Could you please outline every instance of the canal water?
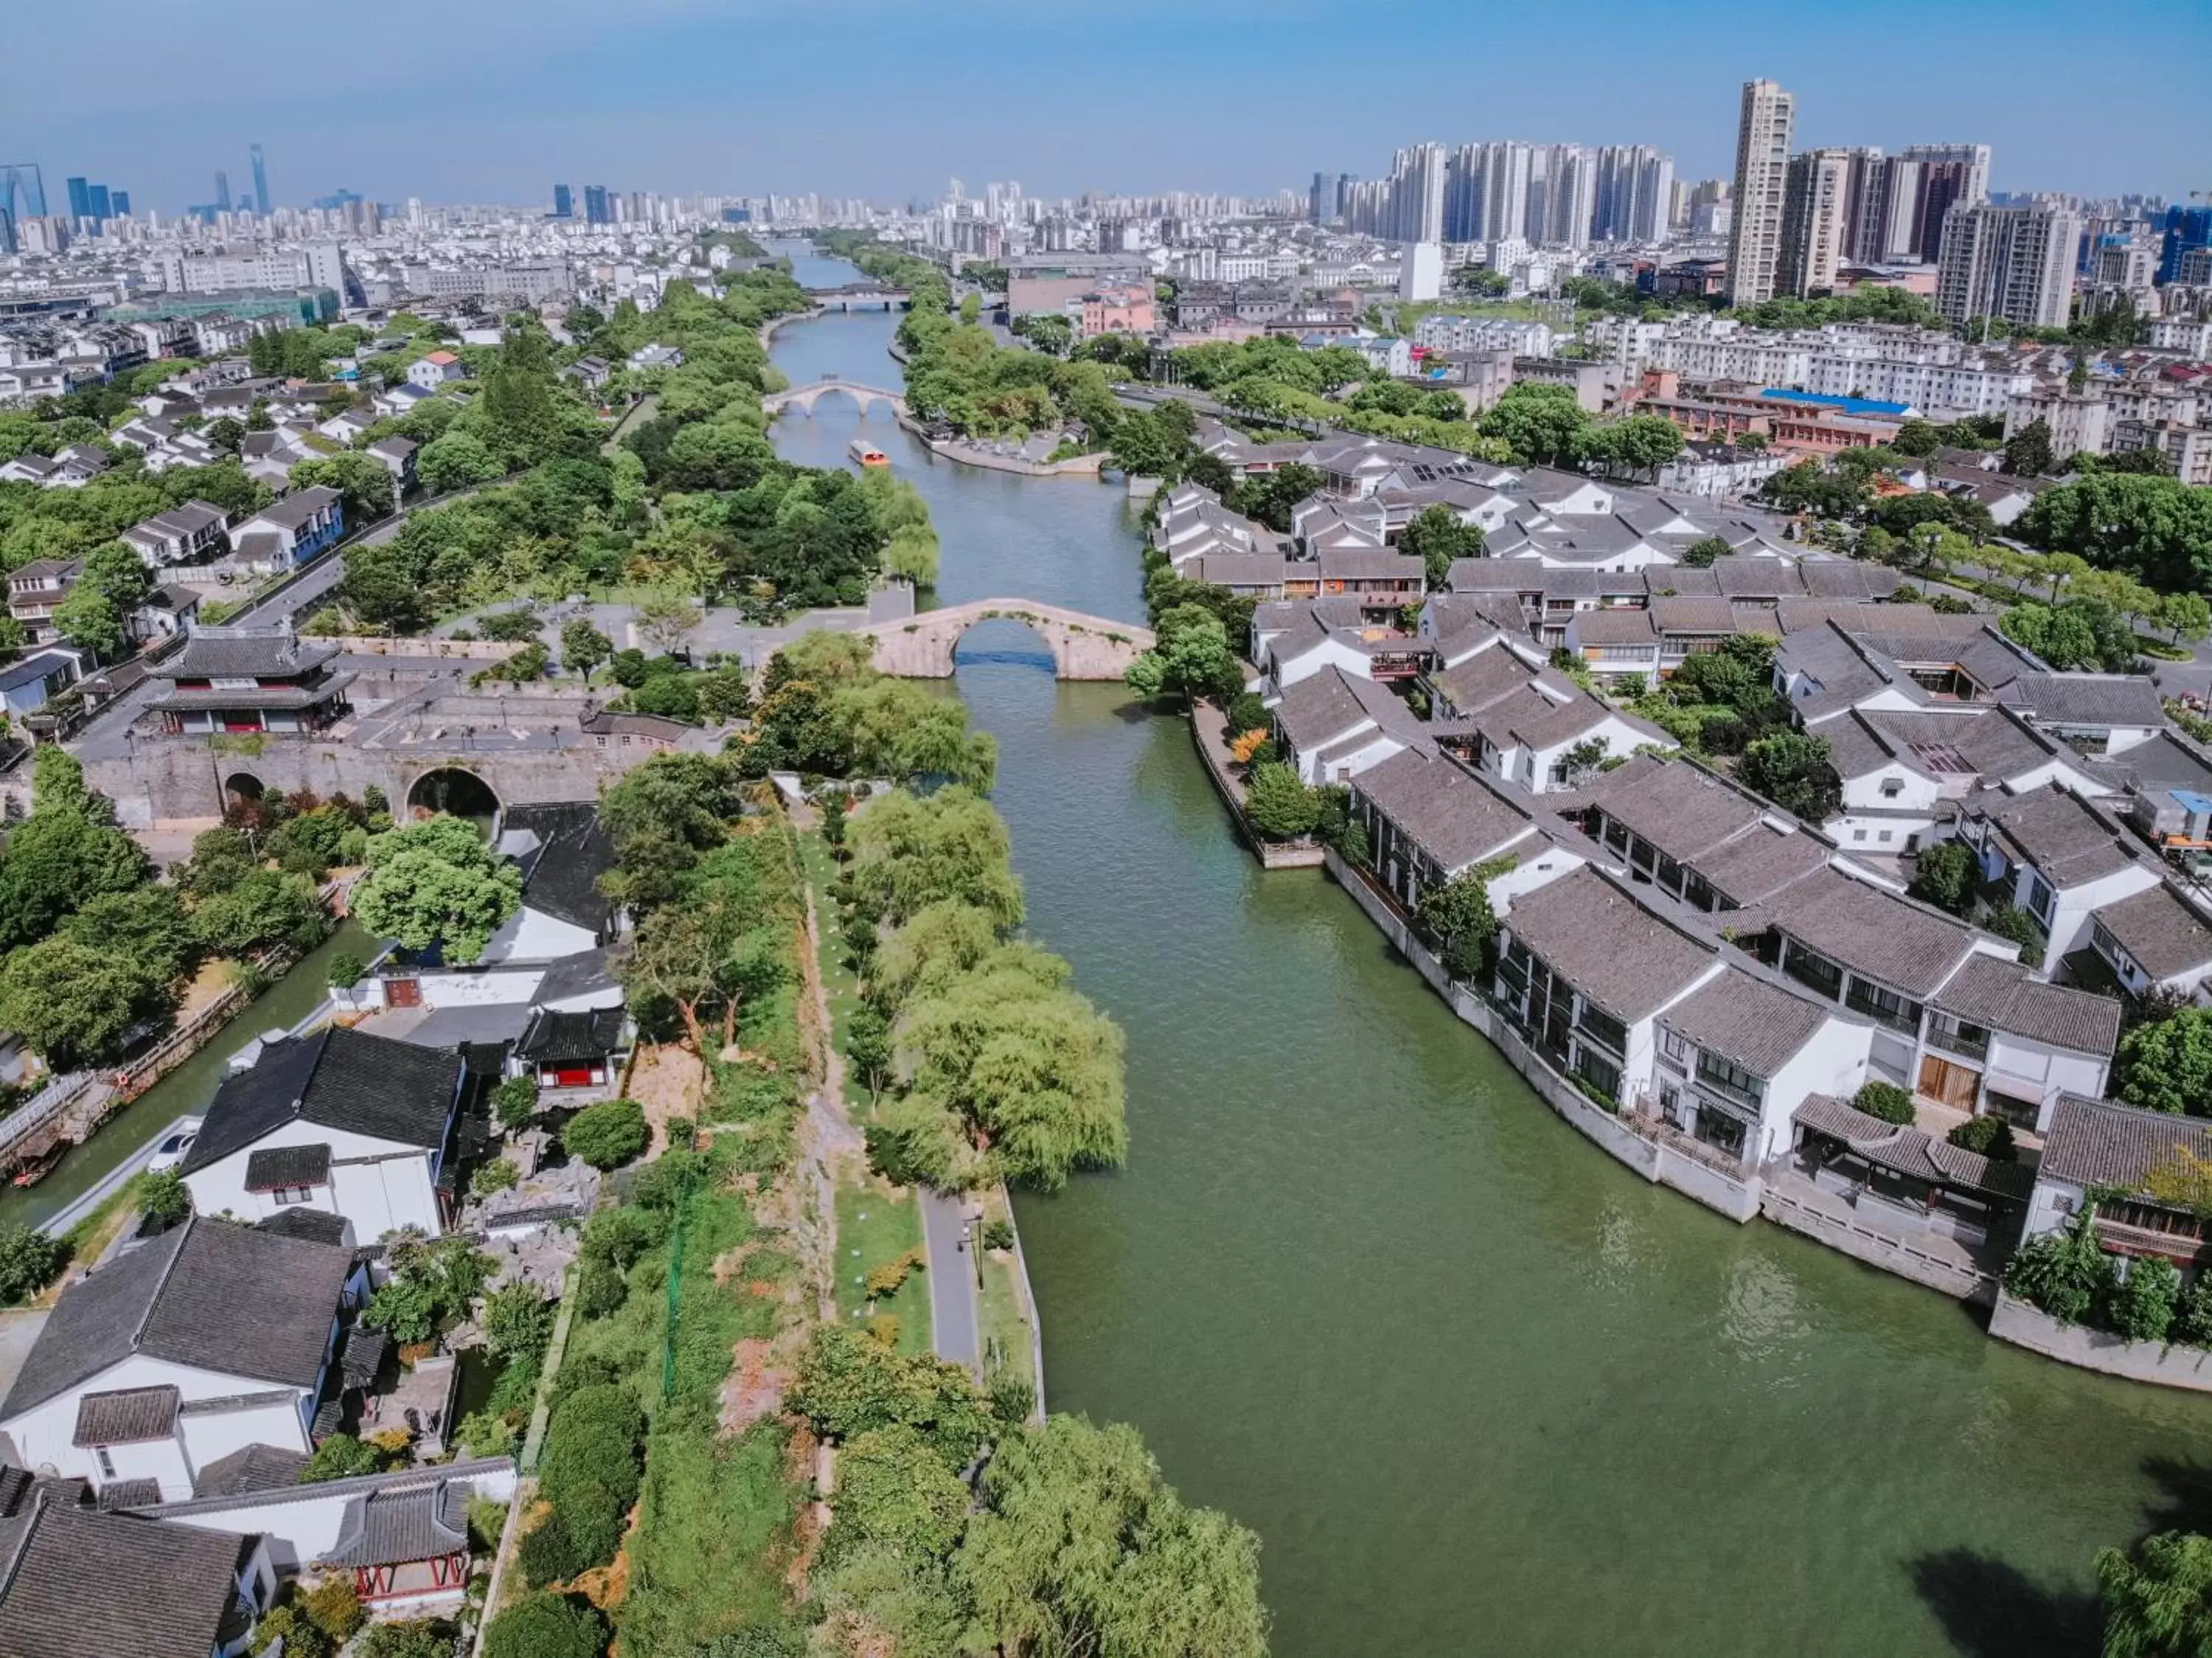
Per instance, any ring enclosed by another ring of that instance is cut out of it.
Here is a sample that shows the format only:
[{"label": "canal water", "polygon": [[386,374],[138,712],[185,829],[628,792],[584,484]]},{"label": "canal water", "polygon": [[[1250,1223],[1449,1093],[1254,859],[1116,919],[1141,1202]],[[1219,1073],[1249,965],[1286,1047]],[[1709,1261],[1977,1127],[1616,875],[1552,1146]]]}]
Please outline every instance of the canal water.
[{"label": "canal water", "polygon": [[[1237,844],[1181,722],[1139,711],[1117,687],[1057,684],[1040,643],[1015,624],[986,624],[963,645],[957,690],[1001,746],[999,790],[1036,933],[1127,1033],[1132,1153],[1127,1170],[1017,1201],[1043,1318],[1051,1405],[1138,1424],[1177,1488],[1255,1527],[1280,1655],[2060,1653],[2095,1649],[2093,1553],[2160,1521],[2212,1520],[2212,1403],[2076,1373],[1992,1343],[1960,1307],[1763,1224],[1739,1228],[1631,1175],[1552,1115],[1481,1039],[1451,1017],[1340,891],[1316,872],[1262,874]],[[880,416],[862,428],[928,499],[944,545],[939,602],[1014,594],[1139,619],[1138,536],[1118,490],[1089,480],[1020,479],[939,461]],[[890,320],[876,314],[793,324],[776,337],[775,359],[795,384],[830,372],[891,386]],[[781,451],[810,465],[842,465],[858,415],[837,399],[775,428]],[[823,261],[802,274],[849,280],[850,267]]]},{"label": "canal water", "polygon": [[323,998],[327,984],[327,963],[332,955],[346,950],[364,960],[374,954],[374,940],[349,920],[216,1034],[208,1044],[106,1123],[87,1143],[71,1149],[47,1178],[27,1191],[0,1190],[0,1225],[42,1225],[83,1197],[121,1166],[134,1159],[179,1117],[203,1114],[222,1080],[229,1058],[256,1037],[289,1027],[309,1015]]}]

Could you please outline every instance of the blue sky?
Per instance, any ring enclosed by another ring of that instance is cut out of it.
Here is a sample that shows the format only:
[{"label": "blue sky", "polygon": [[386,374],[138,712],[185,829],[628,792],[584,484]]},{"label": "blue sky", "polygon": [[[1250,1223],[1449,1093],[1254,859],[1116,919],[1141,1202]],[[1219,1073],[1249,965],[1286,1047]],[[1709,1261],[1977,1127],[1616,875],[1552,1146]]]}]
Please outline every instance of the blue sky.
[{"label": "blue sky", "polygon": [[[1800,144],[1984,141],[1994,145],[1996,189],[2212,191],[2212,4],[2206,0],[1930,0],[1753,5],[1711,0],[1585,0],[1564,7],[1473,0],[1121,0],[1105,5],[984,0],[394,0],[342,10],[258,0],[106,0],[94,10],[40,0],[0,0],[0,35],[14,68],[0,111],[0,159],[39,162],[50,186],[78,172],[131,190],[136,204],[172,210],[210,197],[217,166],[247,191],[246,143],[264,143],[277,198],[296,204],[344,184],[383,200],[543,200],[555,179],[661,191],[805,192],[896,199],[940,191],[946,177],[1019,179],[1034,193],[1300,186],[1316,168],[1373,175],[1401,143],[1508,137],[1660,144],[1691,179],[1731,170],[1737,86],[1765,74],[1798,94]],[[100,73],[24,73],[24,65],[82,64],[95,16]]]}]

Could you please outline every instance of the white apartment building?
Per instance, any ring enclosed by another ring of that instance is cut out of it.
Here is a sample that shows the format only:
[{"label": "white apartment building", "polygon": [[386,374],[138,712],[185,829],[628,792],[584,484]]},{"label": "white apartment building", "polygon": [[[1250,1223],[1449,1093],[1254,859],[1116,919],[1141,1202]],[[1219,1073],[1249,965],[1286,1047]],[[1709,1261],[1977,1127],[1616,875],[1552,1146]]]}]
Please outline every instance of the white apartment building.
[{"label": "white apartment building", "polygon": [[1981,315],[2002,318],[2017,325],[2059,327],[2069,320],[2076,252],[2083,229],[2080,215],[2055,206],[2003,207],[1978,204],[1954,208],[1945,219],[1936,290],[1936,307],[1956,325]]},{"label": "white apartment building", "polygon": [[1784,213],[1795,111],[1794,96],[1770,80],[1747,81],[1742,88],[1729,258],[1729,298],[1738,306],[1762,302],[1775,296],[1782,248]]}]

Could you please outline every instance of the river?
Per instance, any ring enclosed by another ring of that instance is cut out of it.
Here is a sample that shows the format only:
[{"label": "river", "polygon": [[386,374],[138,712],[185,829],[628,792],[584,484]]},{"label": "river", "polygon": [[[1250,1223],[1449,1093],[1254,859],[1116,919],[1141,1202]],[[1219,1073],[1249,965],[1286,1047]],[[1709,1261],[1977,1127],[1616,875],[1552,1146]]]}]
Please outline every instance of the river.
[{"label": "river", "polygon": [[[1038,641],[1012,623],[969,634],[956,681],[975,716],[1002,745],[999,789],[1036,933],[1127,1033],[1131,1157],[1126,1171],[1017,1202],[1042,1313],[1050,1405],[1139,1425],[1176,1486],[1256,1529],[1278,1652],[1292,1658],[1398,1654],[2072,1653],[2094,1648],[2093,1553],[2172,1513],[2212,1519],[2203,1401],[2077,1373],[1990,1342],[1960,1307],[1762,1223],[1740,1228],[1628,1173],[1547,1112],[1483,1039],[1450,1017],[1342,893],[1317,873],[1262,874],[1237,844],[1180,721],[1144,715],[1115,687],[1057,684]],[[978,472],[938,460],[879,415],[865,428],[928,499],[944,546],[939,603],[1003,594],[1141,619],[1135,521],[1112,486]],[[795,384],[830,372],[895,386],[880,314],[796,323],[777,335],[774,358]],[[807,464],[842,465],[857,415],[838,399],[776,426],[780,450]],[[851,267],[810,260],[802,277],[842,282]]]}]

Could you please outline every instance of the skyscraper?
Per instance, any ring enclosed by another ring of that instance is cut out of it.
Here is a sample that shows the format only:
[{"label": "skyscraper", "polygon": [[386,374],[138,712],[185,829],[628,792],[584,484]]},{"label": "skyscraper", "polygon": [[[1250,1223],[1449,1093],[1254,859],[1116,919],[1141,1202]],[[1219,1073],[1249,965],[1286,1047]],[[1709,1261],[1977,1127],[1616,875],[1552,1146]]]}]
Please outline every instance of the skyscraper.
[{"label": "skyscraper", "polygon": [[1649,146],[1605,146],[1597,150],[1594,209],[1590,235],[1596,241],[1655,241],[1662,239],[1673,218],[1675,188],[1674,159]]},{"label": "skyscraper", "polygon": [[248,147],[254,186],[256,210],[265,216],[273,210],[273,202],[269,184],[263,145],[256,142]]},{"label": "skyscraper", "polygon": [[572,219],[574,215],[572,187],[567,183],[556,183],[553,187],[552,204],[552,216],[557,219]]},{"label": "skyscraper", "polygon": [[1775,278],[1775,291],[1802,298],[1833,290],[1842,255],[1851,158],[1846,150],[1819,148],[1792,157],[1787,169],[1780,249]]},{"label": "skyscraper", "polygon": [[1911,234],[1915,258],[1931,262],[1940,259],[1946,216],[1954,205],[1972,206],[1987,202],[1990,149],[1987,144],[1937,144],[1909,146],[1899,152],[1899,159],[1917,165]]},{"label": "skyscraper", "polygon": [[82,176],[69,177],[65,181],[70,219],[82,220],[92,216],[90,191],[88,180]]},{"label": "skyscraper", "polygon": [[226,170],[218,169],[215,175],[215,189],[214,205],[220,213],[231,210],[233,204],[229,182]]},{"label": "skyscraper", "polygon": [[586,185],[584,191],[586,222],[596,225],[614,222],[607,188],[602,185]]},{"label": "skyscraper", "polygon": [[130,194],[127,191],[116,190],[111,192],[111,207],[113,216],[119,218],[128,218],[131,213]]},{"label": "skyscraper", "polygon": [[1759,303],[1773,297],[1779,264],[1790,152],[1794,126],[1794,96],[1770,80],[1747,81],[1742,88],[1729,251],[1729,298],[1738,306]]},{"label": "skyscraper", "polygon": [[2049,206],[2000,207],[1982,204],[1956,205],[1945,216],[1935,302],[1947,320],[1959,326],[1978,316],[1998,317],[2021,326],[2063,326],[2069,321],[2076,252],[2082,231],[2081,216],[2069,209]]},{"label": "skyscraper", "polygon": [[0,213],[5,213],[12,219],[46,216],[47,210],[40,170],[36,163],[0,164]]},{"label": "skyscraper", "polygon": [[[2169,283],[2181,281],[2180,268],[2184,258],[2191,252],[2212,247],[2212,206],[2169,206],[2161,222],[2157,282]],[[6,205],[4,199],[0,199],[0,208]]]},{"label": "skyscraper", "polygon": [[1399,150],[1395,159],[1390,191],[1391,228],[1382,233],[1401,241],[1425,242],[1441,241],[1443,232],[1443,197],[1446,169],[1443,146],[1431,142]]},{"label": "skyscraper", "polygon": [[97,222],[105,222],[112,216],[110,192],[106,184],[94,184],[89,186],[88,192],[89,216]]}]

